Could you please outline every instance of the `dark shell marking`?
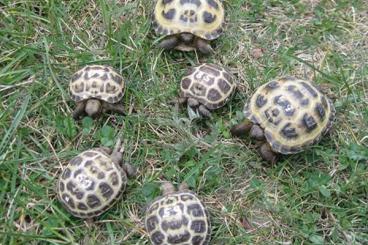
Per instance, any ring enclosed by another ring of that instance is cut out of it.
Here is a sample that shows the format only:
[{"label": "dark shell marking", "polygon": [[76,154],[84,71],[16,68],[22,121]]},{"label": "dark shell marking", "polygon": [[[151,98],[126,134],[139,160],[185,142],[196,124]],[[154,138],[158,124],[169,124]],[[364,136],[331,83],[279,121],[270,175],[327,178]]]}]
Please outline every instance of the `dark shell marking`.
[{"label": "dark shell marking", "polygon": [[192,245],[199,245],[204,243],[202,243],[204,239],[204,238],[200,236],[194,236],[191,241],[192,243]]},{"label": "dark shell marking", "polygon": [[196,221],[192,221],[191,228],[191,229],[197,233],[202,233],[206,232],[207,226],[205,222],[206,221],[200,220],[194,220]]},{"label": "dark shell marking", "polygon": [[83,218],[93,217],[101,214],[114,204],[124,190],[127,179],[126,175],[119,167],[114,164],[110,158],[110,156],[98,149],[94,149],[83,152],[71,160],[61,175],[57,186],[59,199],[69,212],[70,211],[73,215]]},{"label": "dark shell marking", "polygon": [[167,231],[169,229],[173,230],[178,229],[179,229],[184,225],[188,225],[188,220],[183,214],[181,218],[182,219],[170,221],[163,220],[161,226],[162,230]]},{"label": "dark shell marking", "polygon": [[201,5],[201,1],[199,0],[180,0],[180,4],[182,5],[190,3],[190,4],[194,4],[198,7],[202,6]]},{"label": "dark shell marking", "polygon": [[162,244],[163,240],[165,239],[165,235],[162,233],[158,231],[157,231],[151,235],[151,240],[155,245],[158,244]]},{"label": "dark shell marking", "polygon": [[188,205],[187,210],[188,213],[195,217],[200,217],[204,216],[204,211],[201,206],[201,205],[197,204],[199,203],[193,203],[195,204]]},{"label": "dark shell marking", "polygon": [[157,216],[153,216],[149,217],[146,221],[146,228],[148,232],[150,232],[154,230],[154,228],[155,230],[158,224],[159,226],[159,220]]},{"label": "dark shell marking", "polygon": [[168,240],[169,243],[174,244],[178,244],[186,242],[190,239],[191,236],[189,232],[187,231],[183,232],[185,233],[178,234],[174,236],[170,236],[169,234],[167,241]]},{"label": "dark shell marking", "polygon": [[181,82],[181,93],[182,97],[188,98],[192,98],[196,99],[199,103],[211,110],[219,108],[225,104],[231,96],[235,90],[236,86],[230,73],[229,73],[223,68],[217,65],[211,64],[204,64],[191,68]]},{"label": "dark shell marking", "polygon": [[146,230],[149,234],[153,244],[207,244],[210,236],[210,226],[208,214],[200,200],[193,194],[189,192],[178,192],[157,198],[147,209],[145,223]]},{"label": "dark shell marking", "polygon": [[91,208],[95,208],[100,206],[101,204],[101,202],[99,198],[95,195],[88,195],[87,198],[87,205]]},{"label": "dark shell marking", "polygon": [[209,100],[215,102],[221,99],[221,94],[215,89],[210,89],[210,91],[209,91],[207,96]]},{"label": "dark shell marking", "polygon": [[330,129],[335,116],[335,110],[331,101],[316,88],[311,82],[290,77],[272,81],[258,88],[245,107],[244,112],[245,116],[254,123],[259,124],[265,131],[266,138],[274,151],[284,154],[292,154],[302,151],[306,147],[319,141],[321,137]]},{"label": "dark shell marking", "polygon": [[171,9],[166,12],[166,14],[163,10],[162,13],[163,17],[169,20],[173,19],[175,17],[176,11],[175,9]]},{"label": "dark shell marking", "polygon": [[66,180],[67,179],[71,176],[71,170],[68,168],[67,168],[63,171],[62,175],[62,179]]},{"label": "dark shell marking", "polygon": [[216,15],[214,15],[206,11],[204,11],[203,16],[204,21],[207,23],[213,23],[216,19]]},{"label": "dark shell marking", "polygon": [[110,186],[110,185],[104,182],[103,182],[99,184],[99,188],[103,197],[107,200],[112,197],[112,196],[114,193],[113,189]]},{"label": "dark shell marking", "polygon": [[85,204],[81,203],[79,203],[77,207],[79,208],[77,209],[84,210],[88,210],[88,208]]},{"label": "dark shell marking", "polygon": [[124,94],[125,90],[125,86],[123,78],[111,68],[104,66],[96,66],[88,66],[76,72],[72,77],[70,85],[71,98],[77,102],[88,99],[93,98],[100,99],[107,102],[111,103],[115,103],[121,100]]}]

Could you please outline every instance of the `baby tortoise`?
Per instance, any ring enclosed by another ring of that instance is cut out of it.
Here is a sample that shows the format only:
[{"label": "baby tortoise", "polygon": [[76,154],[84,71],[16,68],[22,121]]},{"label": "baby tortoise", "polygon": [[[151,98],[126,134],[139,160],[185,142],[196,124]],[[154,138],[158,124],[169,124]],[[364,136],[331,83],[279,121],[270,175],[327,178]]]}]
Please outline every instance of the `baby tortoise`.
[{"label": "baby tortoise", "polygon": [[88,115],[93,118],[96,118],[100,116],[102,112],[114,112],[125,115],[123,106],[119,103],[123,96],[125,91],[125,83],[123,78],[115,71],[111,67],[98,65],[88,65],[75,73],[72,77],[69,88],[70,88],[71,97],[77,104],[76,108],[73,112],[73,117],[76,121],[82,116]]},{"label": "baby tortoise", "polygon": [[126,188],[128,177],[135,174],[135,169],[130,165],[123,162],[123,155],[121,149],[120,141],[119,140],[114,150],[104,147],[91,149],[83,152],[72,159],[63,171],[58,181],[57,188],[58,198],[65,208],[73,215],[77,217],[89,219],[98,216],[108,210],[119,198]]},{"label": "baby tortoise", "polygon": [[205,54],[212,53],[213,50],[209,43],[210,41],[218,38],[223,33],[224,25],[224,8],[221,0],[158,0],[154,8],[152,24],[157,35],[163,35],[164,38],[159,45],[159,47],[167,49],[175,49],[183,51],[187,51],[198,50]]},{"label": "baby tortoise", "polygon": [[205,207],[195,194],[188,190],[188,187],[185,183],[180,185],[179,191],[176,191],[173,185],[166,181],[162,186],[163,196],[159,197],[151,203],[146,212],[145,227],[150,237],[151,242],[155,245],[167,245],[171,244],[182,245],[186,244],[191,245],[205,245],[209,244],[211,229],[209,217]]}]

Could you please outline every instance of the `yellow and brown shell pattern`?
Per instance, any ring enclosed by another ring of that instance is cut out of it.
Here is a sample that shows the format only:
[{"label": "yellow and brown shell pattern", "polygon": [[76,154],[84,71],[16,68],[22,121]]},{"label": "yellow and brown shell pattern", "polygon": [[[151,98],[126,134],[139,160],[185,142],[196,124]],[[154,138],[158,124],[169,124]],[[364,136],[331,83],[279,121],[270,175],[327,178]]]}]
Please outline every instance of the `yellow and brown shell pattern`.
[{"label": "yellow and brown shell pattern", "polygon": [[62,173],[59,179],[57,187],[58,197],[65,208],[72,214],[77,217],[84,218],[90,218],[100,215],[113,205],[125,188],[127,181],[127,177],[124,171],[120,167],[113,163],[110,157],[106,154],[98,149],[91,149],[80,154],[72,159]]},{"label": "yellow and brown shell pattern", "polygon": [[323,94],[319,90],[312,82],[292,77],[287,77],[269,82],[258,88],[244,108],[244,113],[246,117],[254,123],[260,125],[264,130],[266,138],[274,151],[284,154],[291,154],[303,151],[305,147],[318,142],[322,136],[328,132],[332,125],[335,115],[335,110],[331,101]]},{"label": "yellow and brown shell pattern", "polygon": [[192,192],[177,192],[159,198],[151,204],[147,210],[146,215],[145,224],[146,230],[149,234],[151,241],[154,245],[181,244],[191,244],[202,245],[209,244],[211,230],[208,213],[200,200]]},{"label": "yellow and brown shell pattern", "polygon": [[186,75],[185,75],[181,81],[181,97],[187,98],[191,97],[197,99],[200,103],[204,105],[211,110],[219,108],[223,106],[228,100],[236,89],[236,84],[231,73],[226,70],[226,69],[214,64],[209,64],[205,63],[196,67],[190,68]]},{"label": "yellow and brown shell pattern", "polygon": [[108,66],[94,65],[88,65],[75,73],[72,77],[69,88],[70,88],[71,96],[72,99],[77,102],[93,98],[99,99],[111,103],[115,103],[121,100],[124,94],[125,90],[125,84],[122,76],[117,73],[114,69]]},{"label": "yellow and brown shell pattern", "polygon": [[179,33],[191,33],[205,40],[213,40],[219,37],[223,33],[224,17],[224,10],[222,2],[219,0],[157,0],[153,14],[153,28],[158,35],[171,35]]}]

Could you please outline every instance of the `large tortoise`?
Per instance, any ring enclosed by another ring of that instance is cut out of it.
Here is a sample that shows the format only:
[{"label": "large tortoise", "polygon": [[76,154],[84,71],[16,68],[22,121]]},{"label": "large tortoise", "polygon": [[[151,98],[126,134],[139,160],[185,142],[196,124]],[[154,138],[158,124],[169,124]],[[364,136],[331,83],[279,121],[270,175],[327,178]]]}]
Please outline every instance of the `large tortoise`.
[{"label": "large tortoise", "polygon": [[211,117],[210,111],[220,108],[226,104],[236,89],[236,84],[232,75],[227,69],[215,64],[204,63],[197,66],[190,68],[186,74],[182,79],[180,85],[180,94],[179,103],[182,104],[186,103],[192,109],[198,111],[201,116],[207,117]]},{"label": "large tortoise", "polygon": [[96,118],[100,116],[102,112],[115,112],[124,115],[124,110],[122,104],[119,103],[123,97],[125,90],[125,83],[123,78],[112,68],[108,66],[96,65],[88,65],[76,72],[72,77],[69,88],[70,88],[71,97],[77,104],[76,108],[73,112],[73,118],[77,120],[82,116],[88,115],[93,118]]},{"label": "large tortoise", "polygon": [[302,151],[307,147],[320,141],[321,137],[329,131],[335,118],[335,110],[332,103],[313,83],[313,82],[293,77],[285,77],[280,79],[271,81],[258,88],[244,108],[244,113],[246,120],[242,123],[233,127],[231,131],[233,135],[239,136],[249,132],[251,137],[264,142],[260,148],[261,156],[266,160],[273,163],[276,162],[277,154],[294,154]]},{"label": "large tortoise", "polygon": [[98,216],[106,211],[114,205],[126,188],[128,177],[135,174],[135,170],[131,165],[124,163],[119,140],[113,152],[110,148],[103,147],[91,149],[83,152],[73,158],[62,172],[58,181],[57,188],[58,197],[63,206],[74,216],[89,219]]}]

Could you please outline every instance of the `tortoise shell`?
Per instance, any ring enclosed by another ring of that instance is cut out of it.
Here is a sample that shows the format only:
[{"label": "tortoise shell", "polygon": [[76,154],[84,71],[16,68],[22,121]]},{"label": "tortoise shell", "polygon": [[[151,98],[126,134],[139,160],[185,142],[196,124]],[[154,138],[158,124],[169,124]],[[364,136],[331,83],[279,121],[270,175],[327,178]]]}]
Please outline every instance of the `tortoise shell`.
[{"label": "tortoise shell", "polygon": [[206,63],[190,69],[189,70],[186,75],[182,78],[180,87],[181,91],[181,97],[187,98],[191,97],[194,98],[211,110],[219,108],[226,104],[226,103],[231,96],[235,90],[236,84],[230,72],[226,70],[226,69],[214,64],[208,64]]},{"label": "tortoise shell", "polygon": [[127,182],[127,177],[125,172],[116,164],[111,160],[110,156],[99,149],[91,149],[80,154],[72,159],[62,173],[59,179],[57,187],[58,198],[65,208],[72,214],[77,217],[84,218],[89,218],[97,216],[101,214],[111,207],[119,197],[124,190]]},{"label": "tortoise shell", "polygon": [[153,14],[153,28],[158,35],[171,35],[181,33],[191,33],[194,35],[206,40],[213,40],[219,37],[223,33],[224,17],[224,10],[222,2],[219,0],[157,0]]},{"label": "tortoise shell", "polygon": [[322,136],[328,132],[332,125],[335,115],[335,110],[331,101],[323,94],[319,90],[312,82],[292,77],[286,77],[278,80],[271,81],[258,88],[250,100],[245,106],[244,111],[245,116],[254,123],[260,125],[264,130],[265,136],[273,151],[285,154],[294,154],[302,151],[308,146],[318,142]]},{"label": "tortoise shell", "polygon": [[102,100],[111,103],[115,103],[121,100],[124,94],[125,90],[125,83],[122,77],[112,68],[107,66],[95,65],[88,65],[75,73],[72,77],[69,88],[70,88],[71,96],[72,99],[77,102],[88,99],[94,98]]},{"label": "tortoise shell", "polygon": [[210,226],[209,217],[205,207],[201,201],[193,193],[189,192],[177,192],[160,197],[153,202],[148,208],[146,213],[145,224],[146,230],[149,234],[151,241],[154,245],[179,244],[191,244],[202,245],[209,244],[211,230]]}]

